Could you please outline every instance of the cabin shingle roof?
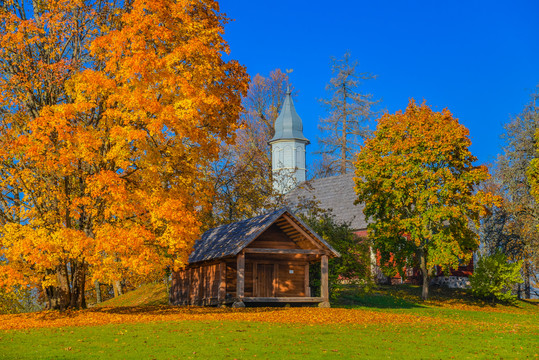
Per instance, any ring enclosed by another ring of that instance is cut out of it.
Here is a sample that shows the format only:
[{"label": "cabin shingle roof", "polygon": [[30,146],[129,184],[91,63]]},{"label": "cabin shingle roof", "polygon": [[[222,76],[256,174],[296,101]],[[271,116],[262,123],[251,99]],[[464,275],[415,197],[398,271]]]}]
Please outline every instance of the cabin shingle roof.
[{"label": "cabin shingle roof", "polygon": [[303,183],[285,195],[285,202],[292,208],[298,208],[298,206],[306,201],[314,201],[320,209],[329,210],[334,216],[336,221],[343,223],[349,223],[352,230],[362,230],[366,229],[368,223],[363,213],[364,206],[363,202],[354,206],[354,202],[357,198],[354,188],[355,184],[353,180],[354,176],[353,172],[341,175],[312,180]]},{"label": "cabin shingle roof", "polygon": [[255,217],[237,222],[220,226],[206,231],[195,244],[193,252],[189,255],[189,263],[193,263],[221,258],[236,255],[253,241],[281,217],[285,212],[289,215],[305,230],[337,256],[340,254],[298,218],[294,216],[292,212],[286,208],[283,208],[278,210]]}]

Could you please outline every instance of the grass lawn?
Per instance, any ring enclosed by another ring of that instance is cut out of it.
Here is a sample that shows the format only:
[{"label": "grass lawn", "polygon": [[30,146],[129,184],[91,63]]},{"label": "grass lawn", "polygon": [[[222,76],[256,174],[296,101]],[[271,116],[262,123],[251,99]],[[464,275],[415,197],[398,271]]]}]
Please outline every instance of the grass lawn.
[{"label": "grass lawn", "polygon": [[259,308],[233,309],[155,306],[151,307],[105,307],[64,313],[50,312],[0,316],[0,359],[75,359],[98,358],[123,359],[298,359],[347,358],[474,359],[539,359],[539,304],[520,302],[516,306],[490,305],[467,302],[461,299],[443,301],[435,298],[429,303],[417,302],[412,290],[406,288],[403,294],[380,292],[368,296],[343,298],[344,307],[328,309],[308,308]]}]

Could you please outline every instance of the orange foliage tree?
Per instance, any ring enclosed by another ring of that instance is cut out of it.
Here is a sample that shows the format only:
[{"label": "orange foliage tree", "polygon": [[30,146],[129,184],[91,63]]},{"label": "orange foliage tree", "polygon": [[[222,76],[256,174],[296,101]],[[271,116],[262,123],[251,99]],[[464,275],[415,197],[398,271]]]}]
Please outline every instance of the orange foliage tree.
[{"label": "orange foliage tree", "polygon": [[0,184],[2,188],[0,210],[0,257],[4,259],[0,273],[0,286],[32,285],[43,289],[50,308],[85,307],[84,292],[87,278],[109,282],[120,279],[162,273],[165,267],[178,268],[185,264],[195,239],[199,236],[200,216],[211,194],[206,168],[218,157],[220,145],[229,141],[235,128],[248,81],[245,69],[236,62],[222,59],[228,48],[222,37],[224,19],[216,2],[209,0],[135,0],[126,2],[65,0],[39,2],[19,0],[7,0],[0,9]]},{"label": "orange foliage tree", "polygon": [[468,149],[471,144],[468,130],[455,119],[447,109],[440,112],[434,112],[425,104],[418,106],[412,99],[405,112],[383,115],[379,120],[373,138],[369,139],[361,149],[356,162],[356,189],[359,201],[365,203],[364,215],[371,219],[368,229],[375,248],[380,252],[383,262],[396,261],[401,268],[413,257],[419,261],[423,279],[423,299],[428,297],[429,271],[437,265],[447,270],[458,267],[459,261],[471,261],[472,253],[479,245],[477,232],[472,228],[479,225],[480,215],[484,213],[486,205],[493,200],[489,193],[474,191],[474,187],[489,177],[487,167],[472,165],[476,159]]}]

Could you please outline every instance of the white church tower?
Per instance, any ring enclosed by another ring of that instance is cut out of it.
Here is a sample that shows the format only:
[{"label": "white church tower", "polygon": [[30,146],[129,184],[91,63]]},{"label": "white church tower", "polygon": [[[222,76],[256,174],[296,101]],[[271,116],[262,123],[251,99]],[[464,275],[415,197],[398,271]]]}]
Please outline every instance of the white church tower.
[{"label": "white church tower", "polygon": [[297,113],[294,106],[290,91],[288,88],[286,94],[280,113],[274,124],[275,136],[268,142],[271,146],[272,156],[272,162],[273,184],[274,190],[281,194],[288,192],[298,184],[306,180],[306,157],[305,147],[311,142],[303,136],[303,130],[302,121]]}]

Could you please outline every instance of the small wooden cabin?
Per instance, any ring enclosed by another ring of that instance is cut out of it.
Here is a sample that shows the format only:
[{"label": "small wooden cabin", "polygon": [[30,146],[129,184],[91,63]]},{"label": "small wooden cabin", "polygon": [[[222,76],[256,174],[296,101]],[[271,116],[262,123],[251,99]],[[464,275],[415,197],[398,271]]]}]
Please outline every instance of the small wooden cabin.
[{"label": "small wooden cabin", "polygon": [[[328,276],[328,258],[341,255],[305,224],[285,208],[273,212],[206,231],[195,244],[194,249],[189,258],[189,265],[184,269],[173,273],[169,297],[170,303],[176,305],[219,305],[230,304],[236,307],[243,307],[247,303],[319,303],[320,306],[329,307]],[[321,266],[321,297],[312,297],[310,293],[309,278],[309,266]]]}]

